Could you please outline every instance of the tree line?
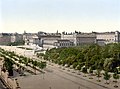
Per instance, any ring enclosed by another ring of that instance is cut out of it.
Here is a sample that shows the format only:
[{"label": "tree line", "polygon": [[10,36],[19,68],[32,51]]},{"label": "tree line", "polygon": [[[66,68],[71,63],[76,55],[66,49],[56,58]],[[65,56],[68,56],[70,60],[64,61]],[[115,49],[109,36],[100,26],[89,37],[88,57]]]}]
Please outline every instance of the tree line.
[{"label": "tree line", "polygon": [[[120,66],[120,43],[111,43],[113,44],[108,44],[104,46],[100,46],[96,44],[80,46],[76,47],[58,48],[54,48],[46,51],[45,56],[44,54],[44,59],[64,66],[71,67],[71,66],[75,69],[82,70],[80,69],[84,66],[87,69],[98,70],[96,69],[104,70],[110,72],[119,72],[115,69]],[[43,57],[43,54],[40,54],[37,56],[42,55]]]}]

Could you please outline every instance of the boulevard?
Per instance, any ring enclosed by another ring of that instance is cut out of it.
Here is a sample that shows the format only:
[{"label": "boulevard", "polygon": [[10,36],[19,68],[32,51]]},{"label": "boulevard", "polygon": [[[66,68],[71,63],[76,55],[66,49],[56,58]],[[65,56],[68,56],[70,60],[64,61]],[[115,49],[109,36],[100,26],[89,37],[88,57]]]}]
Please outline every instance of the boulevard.
[{"label": "boulevard", "polygon": [[[17,78],[20,85],[21,89],[114,89],[114,83],[112,83],[109,85],[105,85],[104,82],[104,80],[101,79],[101,81],[103,81],[103,82],[100,83],[96,81],[97,79],[95,76],[94,79],[91,80],[87,77],[83,77],[84,74],[83,73],[79,73],[82,75],[78,75],[78,71],[76,70],[71,69],[63,67],[64,66],[60,66],[56,64],[49,62],[47,62],[47,67],[44,69],[45,73],[45,74],[40,73],[36,75],[23,76],[19,76],[15,77]],[[31,58],[34,60],[36,59],[38,61],[45,61],[42,59],[38,58],[34,55],[34,51],[22,49],[18,48],[14,46],[10,47],[12,46],[1,46],[1,48],[2,48],[9,51],[13,51],[17,54],[19,55],[23,55]],[[118,81],[118,84],[120,84],[120,81]],[[110,82],[112,82],[111,80]]]}]

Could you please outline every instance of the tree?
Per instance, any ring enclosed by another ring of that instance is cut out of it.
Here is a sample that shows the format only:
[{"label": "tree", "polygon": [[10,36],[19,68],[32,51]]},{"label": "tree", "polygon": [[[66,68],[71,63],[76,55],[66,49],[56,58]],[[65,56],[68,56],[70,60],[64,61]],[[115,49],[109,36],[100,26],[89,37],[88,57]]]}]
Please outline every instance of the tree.
[{"label": "tree", "polygon": [[102,46],[102,47],[96,44],[86,45],[79,46],[75,47],[63,48],[54,48],[46,51],[44,58],[44,59],[52,61],[59,64],[63,65],[63,66],[67,64],[68,68],[69,66],[73,66],[73,67],[78,69],[79,71],[84,65],[88,70],[91,66],[93,70],[97,70],[98,69],[102,70],[104,69],[106,71],[114,72],[115,68],[116,67],[120,66],[120,43],[116,44],[108,44],[104,46]]},{"label": "tree", "polygon": [[7,58],[5,58],[4,61],[3,67],[4,66],[7,71],[8,69],[9,76],[13,76],[13,61],[11,59]]},{"label": "tree", "polygon": [[85,67],[83,68],[82,69],[83,74],[84,72],[84,76],[82,77],[86,77],[85,73],[86,75],[87,72],[87,68]]},{"label": "tree", "polygon": [[37,61],[34,61],[32,62],[35,73],[36,75],[36,71]]},{"label": "tree", "polygon": [[80,75],[80,70],[81,72],[82,67],[84,64],[83,63],[79,63],[77,67],[77,70],[79,70],[78,75]]},{"label": "tree", "polygon": [[100,59],[99,55],[95,55],[91,57],[90,64],[93,65],[97,62],[101,60]]},{"label": "tree", "polygon": [[77,67],[78,70],[81,71],[81,69],[84,64],[83,63],[79,63]]},{"label": "tree", "polygon": [[39,68],[44,69],[46,66],[46,62],[41,62],[39,66]]},{"label": "tree", "polygon": [[93,71],[91,67],[90,67],[89,71],[90,75],[90,78],[88,79],[93,79],[91,76],[93,75]]},{"label": "tree", "polygon": [[114,67],[113,72],[118,74],[118,70],[119,69],[115,68]]},{"label": "tree", "polygon": [[106,58],[104,62],[104,66],[103,64],[104,68],[105,71],[110,71],[110,69],[112,62],[113,58]]},{"label": "tree", "polygon": [[101,71],[102,70],[98,69],[97,68],[96,75],[98,78],[97,82],[98,81],[99,82],[102,80],[98,79],[101,77]]},{"label": "tree", "polygon": [[[42,62],[39,64],[39,68],[43,70],[45,68],[46,66],[46,62]],[[45,74],[44,70],[42,73],[43,73],[43,80],[44,78],[44,72]]]},{"label": "tree", "polygon": [[[115,74],[114,72],[113,77],[116,81],[114,82],[117,83],[117,78],[118,80],[120,76],[116,73]],[[117,87],[116,83],[114,87],[116,87],[117,89],[118,85]]]},{"label": "tree", "polygon": [[104,79],[106,80],[106,84],[110,84],[107,82],[109,80],[111,76],[110,75],[109,73],[108,75],[108,71],[104,71],[106,72],[102,75],[104,75]]},{"label": "tree", "polygon": [[44,53],[37,53],[37,57],[41,57],[40,58],[44,57]]},{"label": "tree", "polygon": [[[28,63],[29,63],[30,59],[27,58],[25,57],[24,57],[24,63],[26,67],[28,69]],[[23,67],[23,68],[25,68]],[[24,69],[23,70],[24,70]]]},{"label": "tree", "polygon": [[76,69],[76,68],[78,64],[79,63],[75,62],[73,64],[73,68]]}]

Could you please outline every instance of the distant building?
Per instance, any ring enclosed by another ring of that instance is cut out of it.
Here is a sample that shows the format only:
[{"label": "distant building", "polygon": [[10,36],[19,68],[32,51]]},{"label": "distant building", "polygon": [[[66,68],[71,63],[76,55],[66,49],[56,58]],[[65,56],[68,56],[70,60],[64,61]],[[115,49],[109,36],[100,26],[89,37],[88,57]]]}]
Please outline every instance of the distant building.
[{"label": "distant building", "polygon": [[38,37],[39,36],[34,35],[36,36],[34,36],[30,39],[29,40],[29,45],[36,45],[37,46],[38,45],[39,47],[41,43]]},{"label": "distant building", "polygon": [[65,39],[69,40],[74,43],[74,46],[77,46],[85,44],[89,44],[96,43],[96,35],[92,33],[75,33],[71,34],[63,34],[61,35],[61,39]]},{"label": "distant building", "polygon": [[19,42],[23,40],[23,35],[21,34],[15,33],[11,35],[11,42]]},{"label": "distant building", "polygon": [[25,41],[25,45],[32,45],[41,46],[42,42],[41,44],[41,41],[38,36],[37,33],[24,33],[23,36],[23,40]]},{"label": "distant building", "polygon": [[100,44],[101,42],[105,44],[113,43],[117,43],[120,42],[120,32],[116,31],[114,32],[108,32],[96,33],[96,34],[97,39],[96,37],[98,43],[98,40]]},{"label": "distant building", "polygon": [[9,33],[0,33],[0,45],[8,45],[11,41],[11,34]]},{"label": "distant building", "polygon": [[26,33],[26,31],[23,35],[23,40],[25,41],[25,45],[34,45],[39,46],[44,48],[42,49],[50,49],[55,47],[54,44],[54,42],[57,42],[57,39],[58,41],[61,37],[62,36],[58,33],[47,33],[39,31],[38,33]]},{"label": "distant building", "polygon": [[39,46],[44,48],[42,49],[50,49],[55,47],[59,48],[64,47],[69,47],[82,45],[87,44],[91,44],[96,43],[102,46],[109,43],[116,43],[120,42],[120,32],[116,31],[117,32],[108,32],[98,33],[94,32],[90,33],[83,33],[75,31],[75,33],[67,33],[63,32],[62,34],[58,33],[58,31],[55,33],[49,33],[41,32],[41,31],[37,33],[24,33],[23,36],[23,40],[25,40],[25,45],[34,45]]},{"label": "distant building", "polygon": [[105,40],[103,39],[96,39],[96,43],[101,46],[104,46],[105,44]]},{"label": "distant building", "polygon": [[62,39],[64,40],[61,39],[59,40],[56,41],[58,42],[54,42],[54,46],[56,46],[56,48],[69,47],[75,46],[74,45],[74,43],[69,40],[66,40]]},{"label": "distant building", "polygon": [[54,44],[56,42],[58,42],[56,41],[61,39],[61,35],[57,33],[58,34],[54,33],[41,33],[43,34],[38,33],[38,36],[42,43],[42,47],[45,49],[50,49],[55,47]]}]

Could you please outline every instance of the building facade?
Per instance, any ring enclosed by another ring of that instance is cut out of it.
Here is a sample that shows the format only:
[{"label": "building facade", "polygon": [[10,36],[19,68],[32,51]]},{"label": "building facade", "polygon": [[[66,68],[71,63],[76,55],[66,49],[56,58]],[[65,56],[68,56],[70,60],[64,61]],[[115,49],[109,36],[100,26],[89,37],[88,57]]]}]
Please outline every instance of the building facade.
[{"label": "building facade", "polygon": [[23,35],[22,34],[14,33],[11,35],[11,42],[19,42],[23,41]]},{"label": "building facade", "polygon": [[96,43],[96,35],[93,33],[75,33],[71,34],[63,34],[61,35],[61,39],[64,39],[69,40],[74,43],[74,46],[77,46],[85,44],[89,44]]},{"label": "building facade", "polygon": [[54,43],[58,41],[56,40],[60,40],[61,39],[61,35],[60,34],[52,33],[51,34],[47,33],[45,34],[38,34],[38,36],[42,43],[42,47],[45,49],[50,49],[55,47]]},{"label": "building facade", "polygon": [[31,33],[24,33],[23,39],[25,40],[25,45],[30,45],[30,46],[34,45],[39,46],[44,48],[42,49],[50,49],[55,47],[54,44],[55,41],[56,43],[58,39],[59,40],[61,38],[60,34],[52,33],[39,32],[35,34]]},{"label": "building facade", "polygon": [[25,41],[25,45],[28,45],[33,46],[31,45],[41,46],[42,42],[41,41],[36,33],[24,33],[23,36],[23,40]]},{"label": "building facade", "polygon": [[11,41],[11,34],[9,33],[0,33],[0,45],[8,45]]},{"label": "building facade", "polygon": [[54,42],[54,46],[56,46],[56,48],[69,47],[75,46],[74,45],[74,43],[69,40],[66,40],[62,39],[64,40],[60,39],[62,40],[57,40],[57,42]]},{"label": "building facade", "polygon": [[117,43],[120,42],[120,32],[116,31],[114,32],[106,32],[100,33],[96,33],[96,36],[97,42],[101,42],[99,43],[103,42],[105,44],[113,43]]},{"label": "building facade", "polygon": [[59,48],[64,47],[69,47],[82,45],[87,44],[91,44],[96,43],[102,46],[106,44],[112,43],[116,43],[120,42],[120,32],[116,31],[117,32],[108,32],[98,33],[94,32],[90,33],[80,33],[82,32],[76,33],[71,33],[69,34],[65,33],[61,34],[57,33],[47,33],[43,32],[33,33],[25,33],[23,36],[24,41],[25,39],[25,44],[28,45],[37,45],[41,47],[43,47],[43,49],[50,49],[55,47]]}]

